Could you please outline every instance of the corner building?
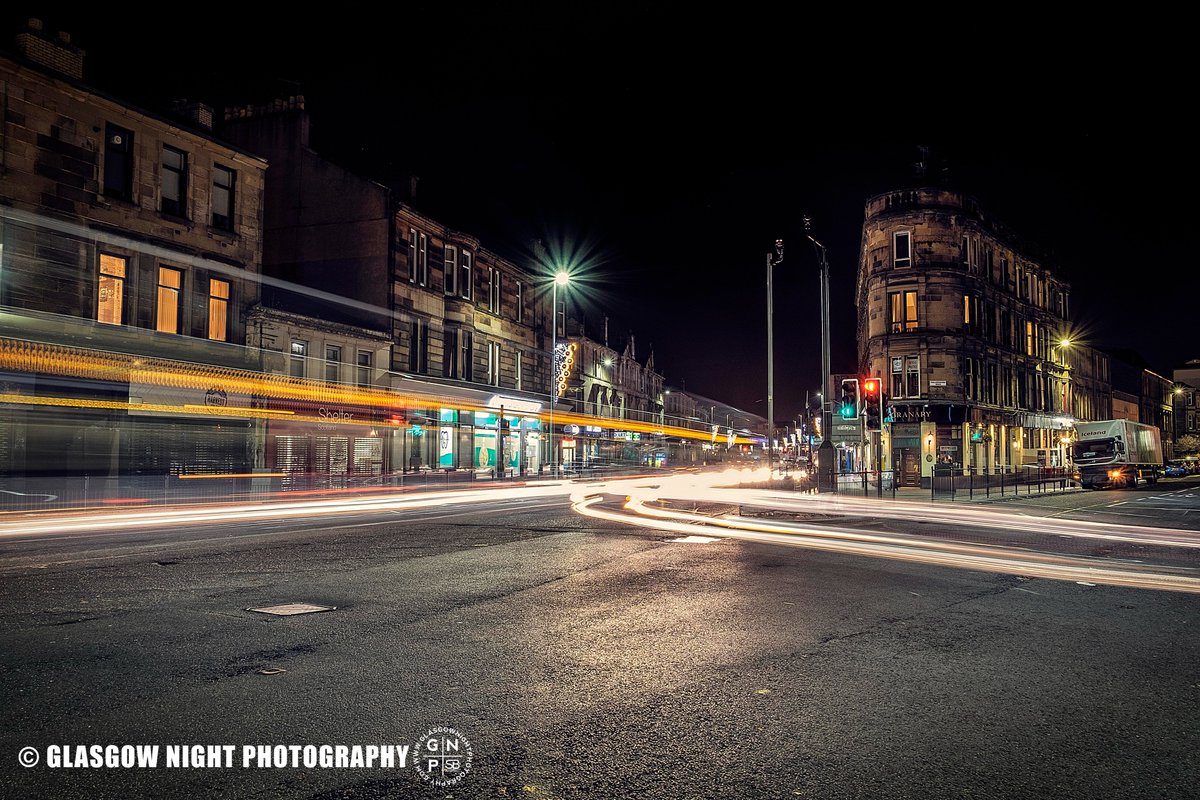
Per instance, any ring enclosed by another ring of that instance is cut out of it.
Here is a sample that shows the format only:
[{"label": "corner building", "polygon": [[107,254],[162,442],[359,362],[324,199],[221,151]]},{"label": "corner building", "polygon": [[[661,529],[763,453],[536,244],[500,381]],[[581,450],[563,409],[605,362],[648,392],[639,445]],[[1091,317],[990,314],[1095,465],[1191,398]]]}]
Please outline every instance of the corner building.
[{"label": "corner building", "polygon": [[880,468],[897,470],[901,485],[928,485],[934,470],[988,475],[1033,467],[1067,467],[1072,426],[1076,419],[1105,419],[1111,414],[1111,387],[1107,355],[1070,339],[1069,289],[1017,235],[986,214],[974,199],[949,190],[927,188],[892,192],[870,198],[866,203],[856,295],[859,310],[857,342],[861,374],[881,377],[886,396]]}]

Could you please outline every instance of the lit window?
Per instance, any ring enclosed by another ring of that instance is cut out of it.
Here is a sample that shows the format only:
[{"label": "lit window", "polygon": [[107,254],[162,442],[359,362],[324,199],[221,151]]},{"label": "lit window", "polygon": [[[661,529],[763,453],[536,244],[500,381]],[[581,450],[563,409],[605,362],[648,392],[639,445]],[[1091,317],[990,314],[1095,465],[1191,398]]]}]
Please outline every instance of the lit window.
[{"label": "lit window", "polygon": [[167,267],[160,267],[158,280],[157,295],[156,330],[159,332],[176,334],[180,333],[181,316],[182,271]]},{"label": "lit window", "polygon": [[303,378],[305,375],[305,367],[307,352],[307,341],[303,340],[293,339],[290,344],[290,355],[289,374],[293,377]]},{"label": "lit window", "polygon": [[[519,390],[522,389],[523,375],[523,353],[520,351],[515,351],[514,355],[515,361],[515,377],[514,388]],[[1189,403],[1192,397],[1189,394]]]},{"label": "lit window", "polygon": [[228,313],[230,294],[230,283],[224,280],[216,279],[210,279],[209,283],[208,324],[208,339],[222,341],[228,341]]},{"label": "lit window", "polygon": [[123,302],[127,263],[127,259],[102,253],[100,259],[97,292],[97,321],[108,324],[121,325],[123,320]]},{"label": "lit window", "polygon": [[892,333],[908,332],[916,330],[918,326],[917,307],[917,291],[903,291],[889,294],[890,329]]},{"label": "lit window", "polygon": [[186,217],[187,153],[168,146],[164,146],[162,160],[161,199],[161,210],[165,213],[180,217]]},{"label": "lit window", "polygon": [[408,240],[408,263],[409,281],[416,284],[417,278],[417,233],[414,228],[410,228]]}]

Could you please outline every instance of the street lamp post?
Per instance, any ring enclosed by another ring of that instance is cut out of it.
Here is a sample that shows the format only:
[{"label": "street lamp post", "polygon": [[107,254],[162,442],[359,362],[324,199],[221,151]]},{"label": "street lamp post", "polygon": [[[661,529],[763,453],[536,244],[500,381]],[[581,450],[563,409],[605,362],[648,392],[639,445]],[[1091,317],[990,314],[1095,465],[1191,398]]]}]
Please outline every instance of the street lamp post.
[{"label": "street lamp post", "polygon": [[825,246],[811,235],[811,218],[805,215],[803,220],[808,239],[812,242],[820,260],[820,296],[822,380],[822,441],[819,458],[818,487],[831,491],[834,487],[834,450],[830,435],[832,422],[831,413],[826,404],[833,396],[831,371],[830,334],[829,270]]},{"label": "street lamp post", "polygon": [[768,253],[766,261],[767,269],[767,412],[768,418],[767,435],[768,469],[773,470],[774,399],[773,394],[773,283],[772,279],[774,267],[782,262],[783,256],[784,243],[782,239],[776,239],[774,253]]},{"label": "street lamp post", "polygon": [[569,274],[561,270],[555,274],[552,286],[552,342],[549,379],[550,403],[548,441],[550,454],[551,477],[556,474],[556,456],[554,446],[554,410],[558,394],[556,364],[558,356],[557,351],[558,311],[557,295],[559,286],[566,286],[569,282]]}]

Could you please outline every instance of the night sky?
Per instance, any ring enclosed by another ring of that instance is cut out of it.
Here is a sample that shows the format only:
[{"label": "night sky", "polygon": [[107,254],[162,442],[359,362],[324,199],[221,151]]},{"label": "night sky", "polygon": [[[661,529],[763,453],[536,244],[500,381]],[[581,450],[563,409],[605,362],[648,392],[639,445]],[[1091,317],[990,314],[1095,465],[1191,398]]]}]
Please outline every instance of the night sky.
[{"label": "night sky", "polygon": [[855,359],[853,290],[865,197],[914,184],[920,144],[930,148],[928,183],[941,182],[974,193],[993,214],[1053,253],[1058,274],[1072,283],[1073,316],[1093,345],[1134,348],[1161,374],[1200,354],[1197,315],[1200,275],[1190,247],[1198,147],[1188,117],[1185,52],[1162,32],[1149,44],[1131,22],[1121,47],[1075,40],[1043,25],[1025,39],[992,25],[986,37],[904,31],[900,41],[828,18],[696,19],[696,7],[493,6],[436,11],[397,7],[401,25],[347,7],[341,15],[285,20],[238,9],[180,23],[95,8],[65,15],[29,3],[5,13],[6,48],[23,18],[35,15],[88,51],[84,80],[150,108],[182,96],[219,105],[304,93],[313,121],[313,144],[323,155],[387,184],[419,176],[415,207],[452,227],[479,235],[485,246],[527,264],[532,240],[586,265],[586,278],[572,289],[573,311],[599,339],[605,314],[614,344],[632,330],[640,359],[652,349],[669,382],[765,415],[765,257],[777,237],[786,241],[784,262],[776,270],[776,417],[791,417],[820,382],[816,259],[800,220],[808,213],[831,261],[834,372],[853,371]]}]

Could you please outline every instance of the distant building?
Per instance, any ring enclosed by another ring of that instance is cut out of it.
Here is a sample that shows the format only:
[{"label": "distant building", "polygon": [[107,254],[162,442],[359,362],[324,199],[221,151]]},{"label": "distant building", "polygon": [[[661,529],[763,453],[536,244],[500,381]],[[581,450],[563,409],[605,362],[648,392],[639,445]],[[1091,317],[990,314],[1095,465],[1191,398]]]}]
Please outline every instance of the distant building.
[{"label": "distant building", "polygon": [[[205,385],[184,387],[166,376],[170,360],[253,371],[259,362],[243,348],[247,310],[258,303],[262,245],[262,202],[266,161],[212,136],[211,111],[201,104],[180,104],[176,117],[143,110],[82,83],[84,53],[64,33],[49,35],[35,19],[17,36],[17,52],[0,57],[0,255],[0,338],[36,342],[31,351],[45,355],[38,370],[52,369],[60,378],[13,379],[7,395],[37,395],[41,405],[9,405],[0,424],[0,472],[30,476],[49,471],[102,479],[131,474],[162,476],[210,472],[243,472],[253,465],[254,422],[229,415],[232,371],[214,371]],[[112,361],[112,379],[71,382],[69,362],[100,352]],[[157,372],[133,358],[136,354],[156,358]],[[223,419],[206,412],[224,406]]]},{"label": "distant building", "polygon": [[1172,457],[1177,434],[1175,416],[1177,399],[1174,391],[1175,383],[1150,369],[1140,355],[1130,350],[1116,349],[1109,351],[1111,366],[1113,394],[1123,400],[1122,412],[1129,416],[1123,417],[1160,428],[1165,458]]},{"label": "distant building", "polygon": [[[1112,414],[1107,355],[1070,340],[1070,289],[1029,245],[986,213],[974,199],[952,191],[929,188],[880,194],[866,202],[857,288],[859,361],[862,374],[881,378],[889,402],[882,437],[883,469],[898,469],[902,485],[927,482],[936,463],[983,474],[1032,466],[1058,467],[1067,465],[1071,427],[1076,419],[1104,419]],[[869,448],[861,448],[859,463],[866,463]]]},{"label": "distant building", "polygon": [[1200,437],[1200,359],[1188,360],[1184,366],[1173,370],[1173,409],[1176,428],[1176,440],[1186,436]]}]

